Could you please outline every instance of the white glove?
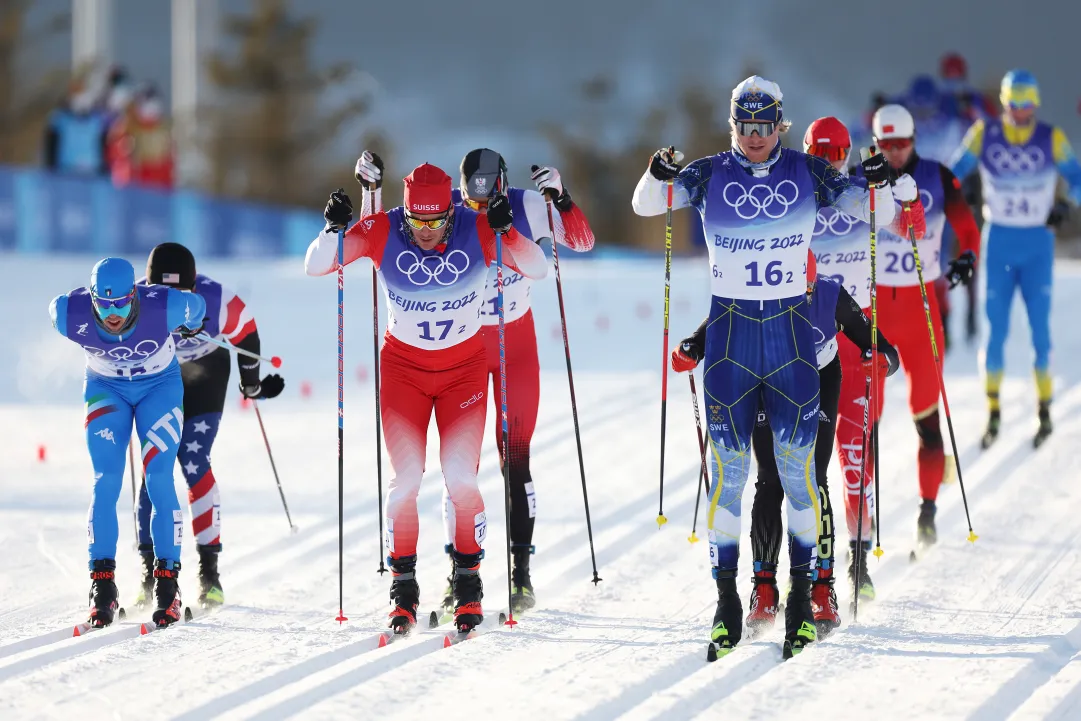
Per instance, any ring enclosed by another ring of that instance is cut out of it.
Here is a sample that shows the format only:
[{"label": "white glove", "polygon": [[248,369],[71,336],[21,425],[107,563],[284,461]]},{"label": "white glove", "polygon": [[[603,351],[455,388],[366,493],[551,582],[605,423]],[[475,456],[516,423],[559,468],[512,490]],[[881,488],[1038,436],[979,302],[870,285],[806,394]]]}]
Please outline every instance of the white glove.
[{"label": "white glove", "polygon": [[558,197],[563,194],[564,189],[559,171],[554,168],[545,166],[539,168],[532,173],[531,178],[535,183],[539,192],[543,194],[547,191],[551,191],[553,197]]},{"label": "white glove", "polygon": [[365,150],[361,156],[357,161],[355,168],[355,177],[364,184],[366,188],[372,189],[381,187],[382,175],[382,162],[370,151]]},{"label": "white glove", "polygon": [[919,194],[917,186],[913,178],[907,174],[903,174],[895,180],[892,188],[894,198],[903,203],[909,203],[913,202],[918,198]]}]

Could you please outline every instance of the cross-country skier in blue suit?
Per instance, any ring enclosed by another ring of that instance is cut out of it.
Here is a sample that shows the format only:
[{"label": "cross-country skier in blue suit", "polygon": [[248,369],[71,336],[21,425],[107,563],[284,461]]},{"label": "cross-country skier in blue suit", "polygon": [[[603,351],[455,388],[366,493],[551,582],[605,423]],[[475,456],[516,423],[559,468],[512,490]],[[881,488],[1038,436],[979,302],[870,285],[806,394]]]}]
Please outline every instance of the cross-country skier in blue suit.
[{"label": "cross-country skier in blue suit", "polygon": [[62,336],[80,345],[87,356],[84,390],[86,439],[94,471],[94,487],[88,522],[91,581],[89,623],[96,628],[111,624],[118,607],[115,577],[118,525],[116,507],[122,487],[126,448],[134,421],[139,437],[146,484],[153,506],[151,529],[156,560],[155,569],[157,607],[152,616],[157,626],[166,626],[180,619],[181,601],[178,585],[183,519],[171,476],[183,428],[183,386],[171,332],[193,335],[201,330],[206,306],[201,296],[157,285],[136,286],[133,265],[121,258],[104,258],[93,267],[89,287],[80,287],[54,299],[48,308],[55,328]]},{"label": "cross-country skier in blue suit", "polygon": [[[708,656],[728,652],[742,638],[742,607],[736,588],[741,497],[748,476],[752,433],[760,402],[764,407],[774,433],[777,463],[788,504],[792,588],[786,608],[786,653],[797,653],[816,638],[810,595],[815,570],[820,511],[815,476],[814,450],[819,419],[819,381],[806,293],[808,252],[819,209],[830,205],[862,220],[869,220],[870,192],[837,171],[824,159],[780,146],[780,136],[791,124],[783,118],[780,88],[773,82],[754,75],[735,87],[731,100],[732,150],[695,161],[683,169],[673,149],[658,150],[636,188],[632,203],[636,213],[647,216],[665,213],[668,181],[672,181],[673,208],[693,207],[700,212],[710,257],[712,298],[705,344],[704,380],[714,483],[707,514],[711,559],[719,597]],[[865,175],[873,189],[879,224],[886,226],[896,214],[886,161],[876,154],[864,162]]]},{"label": "cross-country skier in blue suit", "polygon": [[950,163],[955,176],[962,180],[978,168],[982,179],[986,275],[987,280],[986,309],[990,330],[984,361],[990,418],[982,442],[984,449],[994,442],[1000,427],[999,392],[1004,370],[1004,347],[1009,329],[1009,316],[1015,290],[1019,287],[1027,311],[1035,354],[1034,370],[1038,394],[1038,430],[1033,443],[1038,447],[1052,432],[1050,413],[1052,382],[1049,370],[1051,343],[1049,322],[1054,251],[1054,228],[1066,218],[1070,206],[1062,200],[1056,201],[1056,185],[1060,175],[1068,182],[1070,199],[1074,205],[1081,203],[1081,167],[1063,131],[1034,117],[1041,100],[1035,76],[1024,70],[1011,70],[1002,78],[1000,98],[1004,113],[997,120],[979,120],[971,127]]}]

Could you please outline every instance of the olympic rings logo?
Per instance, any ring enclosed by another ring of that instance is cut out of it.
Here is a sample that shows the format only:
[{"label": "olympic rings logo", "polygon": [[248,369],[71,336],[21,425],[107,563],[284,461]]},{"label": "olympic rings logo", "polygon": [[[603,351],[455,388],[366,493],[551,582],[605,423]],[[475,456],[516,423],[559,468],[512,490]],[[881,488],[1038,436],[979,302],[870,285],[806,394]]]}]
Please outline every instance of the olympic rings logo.
[{"label": "olympic rings logo", "polygon": [[844,236],[849,234],[858,223],[862,222],[857,218],[832,208],[825,208],[817,210],[816,223],[812,236],[816,237],[828,232],[835,236]]},{"label": "olympic rings logo", "polygon": [[[407,249],[399,254],[396,260],[396,268],[416,286],[426,286],[433,281],[442,286],[449,286],[456,282],[469,268],[469,256],[463,251],[459,249],[452,250],[444,256],[431,256],[419,257],[411,250]],[[455,261],[456,255],[460,256],[459,260]],[[407,260],[403,267],[403,259]]]},{"label": "olympic rings logo", "polygon": [[1043,168],[1045,161],[1044,151],[1037,147],[1008,147],[998,144],[989,146],[986,153],[988,163],[999,173],[1016,174],[1036,172]]},{"label": "olympic rings logo", "polygon": [[[786,179],[779,182],[775,189],[765,184],[757,184],[747,188],[733,180],[725,186],[722,195],[726,203],[735,210],[738,216],[745,220],[755,219],[761,213],[772,219],[783,217],[791,205],[799,199],[798,185],[791,180]],[[730,191],[734,188],[738,191],[738,195],[730,198]],[[786,190],[790,185],[791,191]]]},{"label": "olympic rings logo", "polygon": [[929,190],[921,189],[919,191],[919,196],[925,213],[929,213],[934,206],[933,196]]},{"label": "olympic rings logo", "polygon": [[106,349],[83,346],[84,350],[99,358],[103,358],[107,356],[110,360],[122,362],[134,360],[145,360],[158,351],[160,346],[156,341],[147,339],[139,342],[134,348],[123,346]]}]

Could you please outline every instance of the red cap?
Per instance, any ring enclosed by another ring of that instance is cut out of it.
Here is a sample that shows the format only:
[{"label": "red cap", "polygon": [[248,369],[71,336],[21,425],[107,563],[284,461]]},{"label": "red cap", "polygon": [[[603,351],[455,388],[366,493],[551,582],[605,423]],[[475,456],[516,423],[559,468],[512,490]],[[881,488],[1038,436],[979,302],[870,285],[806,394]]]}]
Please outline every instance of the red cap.
[{"label": "red cap", "polygon": [[451,205],[451,194],[452,182],[450,177],[438,167],[426,163],[415,168],[404,180],[404,206],[406,211],[413,214],[438,214],[448,212]]},{"label": "red cap", "polygon": [[851,144],[850,135],[845,125],[835,117],[827,116],[813,121],[806,131],[804,141],[805,152],[815,154],[810,148],[849,148]]}]

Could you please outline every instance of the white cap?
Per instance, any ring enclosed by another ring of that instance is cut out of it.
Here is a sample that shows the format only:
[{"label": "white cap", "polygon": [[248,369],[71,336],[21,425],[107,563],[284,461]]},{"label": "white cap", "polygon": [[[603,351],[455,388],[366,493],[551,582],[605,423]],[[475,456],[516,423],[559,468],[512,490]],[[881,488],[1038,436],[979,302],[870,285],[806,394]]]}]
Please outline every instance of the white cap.
[{"label": "white cap", "polygon": [[740,98],[741,95],[753,93],[763,93],[769,95],[775,100],[779,102],[783,100],[783,95],[777,83],[766,79],[756,75],[754,75],[741,82],[733,89],[731,99],[734,101]]},{"label": "white cap", "polygon": [[912,138],[915,134],[914,122],[910,113],[903,106],[896,104],[890,104],[882,107],[875,112],[872,123],[873,134],[876,139],[903,138]]}]

